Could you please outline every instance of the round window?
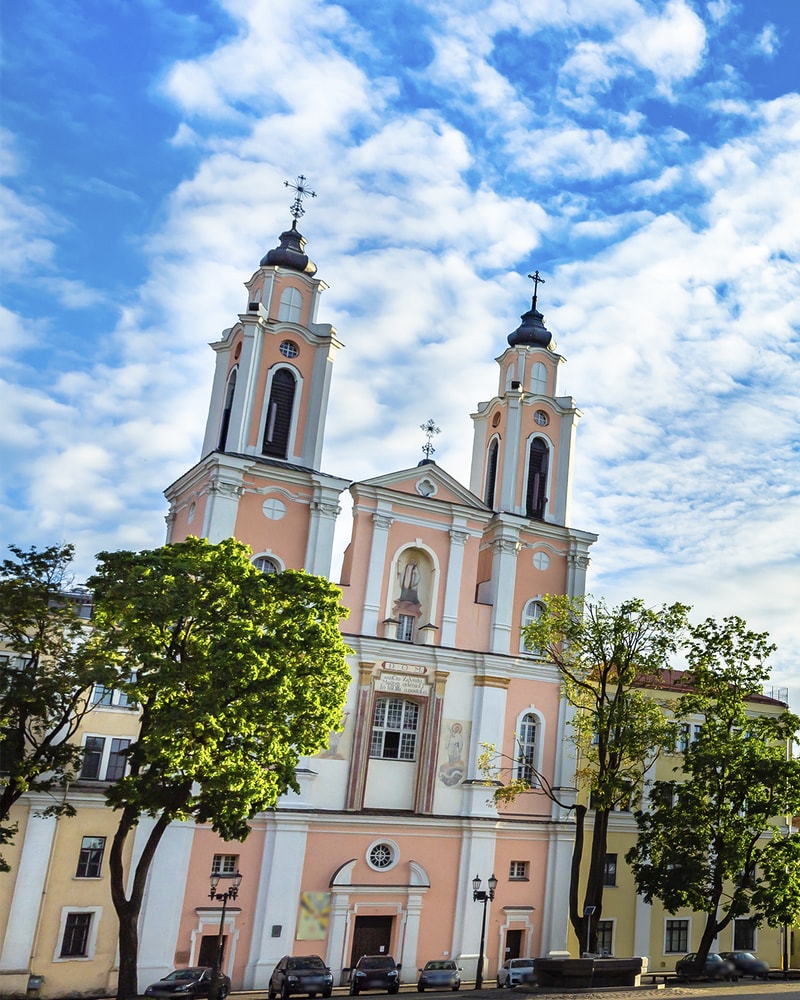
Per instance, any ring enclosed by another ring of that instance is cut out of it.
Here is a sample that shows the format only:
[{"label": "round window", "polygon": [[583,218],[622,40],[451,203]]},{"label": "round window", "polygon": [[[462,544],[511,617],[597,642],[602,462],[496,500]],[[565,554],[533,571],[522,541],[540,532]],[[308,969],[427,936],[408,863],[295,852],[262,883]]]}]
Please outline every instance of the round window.
[{"label": "round window", "polygon": [[546,412],[542,410],[537,410],[534,414],[534,420],[537,425],[542,426],[546,426],[549,422],[549,418]]},{"label": "round window", "polygon": [[385,841],[378,841],[369,846],[367,853],[367,861],[370,867],[381,872],[390,869],[397,863],[398,857],[398,852],[396,847],[393,843]]},{"label": "round window", "polygon": [[501,415],[499,411],[494,414],[492,421],[492,426],[497,427],[501,420]]},{"label": "round window", "polygon": [[241,340],[236,346],[234,353],[234,360],[238,360],[240,358],[242,349],[242,345]]},{"label": "round window", "polygon": [[296,358],[299,353],[299,349],[296,343],[286,340],[280,344],[279,349],[281,355],[287,358]]}]

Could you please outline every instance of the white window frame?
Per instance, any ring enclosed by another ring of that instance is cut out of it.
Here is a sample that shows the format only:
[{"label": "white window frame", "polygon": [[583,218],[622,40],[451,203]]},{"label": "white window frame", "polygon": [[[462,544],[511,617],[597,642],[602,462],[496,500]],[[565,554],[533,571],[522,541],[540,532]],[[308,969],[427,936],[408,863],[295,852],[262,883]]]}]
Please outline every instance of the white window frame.
[{"label": "white window frame", "polygon": [[[514,766],[513,770],[514,776],[518,777],[519,771],[525,766],[516,759],[521,749],[521,742],[518,738],[526,721],[527,716],[533,715],[536,728],[535,738],[533,746],[534,751],[531,766],[536,773],[541,772],[544,741],[545,720],[543,715],[533,704],[521,711],[517,717],[514,732]],[[530,783],[531,789],[538,788],[538,780],[534,773],[534,780]]]},{"label": "white window frame", "polygon": [[[92,961],[95,956],[97,938],[100,920],[103,910],[103,906],[63,906],[61,910],[60,923],[53,958],[53,963],[60,963],[73,961],[80,962]],[[67,921],[69,914],[88,913],[92,914],[86,946],[86,954],[78,956],[62,956],[61,953]]]},{"label": "white window frame", "polygon": [[287,458],[283,461],[290,461],[295,455],[295,446],[297,430],[297,425],[303,389],[303,378],[299,370],[290,363],[282,361],[274,365],[269,371],[267,376],[257,439],[259,452],[261,452],[268,417],[272,383],[276,373],[282,369],[288,370],[293,376],[296,382],[290,425],[290,430],[287,443]]},{"label": "white window frame", "polygon": [[258,563],[262,560],[268,560],[276,566],[276,570],[273,572],[282,572],[285,567],[275,554],[270,551],[266,551],[253,556],[252,555],[251,561],[255,567],[263,573],[265,572]]},{"label": "white window frame", "polygon": [[[83,763],[83,756],[80,770],[76,780],[81,781],[103,783],[120,779],[106,779],[113,741],[118,739],[127,740],[129,745],[134,741],[135,737],[94,733],[88,733],[83,736],[82,748],[85,757],[86,743],[89,738],[95,738],[104,740],[103,748],[100,759],[100,764],[98,778],[82,777]],[[123,776],[128,773],[128,762],[126,758]]]},{"label": "white window frame", "polygon": [[[75,867],[75,873],[72,877],[78,880],[97,880],[102,878],[102,865],[105,857],[107,837],[103,835],[90,835],[83,835],[81,839],[81,845],[79,849],[79,857]],[[84,850],[97,850],[97,848],[84,848],[84,840],[101,840],[103,843],[100,849],[100,860],[98,868],[98,872],[96,875],[86,874],[80,874],[79,869],[81,860],[81,856]]]},{"label": "white window frame", "polygon": [[509,873],[508,877],[509,881],[529,881],[529,868],[530,862],[526,860],[511,860],[509,863]]},{"label": "white window frame", "polygon": [[[387,872],[394,868],[398,863],[400,859],[400,851],[397,843],[390,839],[384,837],[373,841],[368,847],[365,853],[365,861],[370,869],[377,872]],[[384,846],[389,849],[391,858],[390,862],[384,866],[377,866],[372,862],[371,857],[373,850],[380,846]]]},{"label": "white window frame", "polygon": [[[374,703],[370,731],[370,744],[369,755],[371,759],[410,762],[416,761],[419,747],[419,741],[421,734],[422,706],[415,700],[394,695],[381,693]],[[375,716],[379,701],[392,702],[399,702],[403,705],[401,721],[401,727],[397,729],[386,725],[386,713],[384,709],[384,725],[376,726]],[[386,756],[384,752],[385,748],[385,735],[388,732],[400,734],[398,741],[398,755],[394,757]],[[406,729],[404,724],[408,704],[416,707],[415,729]],[[412,756],[403,756],[401,752],[403,748],[403,735],[413,733]],[[374,734],[378,731],[384,734],[380,742],[380,753],[373,753],[375,746]]]},{"label": "white window frame", "polygon": [[599,922],[600,923],[611,924],[611,946],[608,950],[608,956],[611,957],[615,955],[616,935],[616,918],[603,917]]},{"label": "white window frame", "polygon": [[546,395],[547,389],[547,368],[543,363],[537,361],[532,365],[530,373],[530,391],[536,395]]},{"label": "white window frame", "polygon": [[281,293],[278,310],[278,321],[300,325],[302,313],[303,300],[303,296],[300,290],[293,286],[287,286]]},{"label": "white window frame", "polygon": [[[92,689],[91,698],[91,703],[95,709],[120,709],[129,711],[137,709],[136,703],[129,703],[127,693],[118,688],[106,688],[102,685],[95,683]],[[102,696],[99,692],[103,692]]]},{"label": "white window frame", "polygon": [[239,858],[239,854],[224,854],[220,853],[213,855],[211,870],[212,874],[228,875],[232,875],[238,872]]},{"label": "white window frame", "polygon": [[[527,646],[523,630],[525,626],[538,620],[547,608],[541,594],[526,601],[523,607],[520,626],[520,653],[539,659],[546,659],[538,648],[532,649]],[[538,606],[538,614],[529,613],[529,609],[535,606]]]},{"label": "white window frame", "polygon": [[[666,916],[664,920],[663,951],[663,955],[672,955],[688,953],[691,949],[692,935],[692,921],[691,917],[685,916],[680,917],[672,916]],[[686,947],[671,951],[667,951],[667,930],[669,923],[685,922],[687,926],[686,943]]]}]

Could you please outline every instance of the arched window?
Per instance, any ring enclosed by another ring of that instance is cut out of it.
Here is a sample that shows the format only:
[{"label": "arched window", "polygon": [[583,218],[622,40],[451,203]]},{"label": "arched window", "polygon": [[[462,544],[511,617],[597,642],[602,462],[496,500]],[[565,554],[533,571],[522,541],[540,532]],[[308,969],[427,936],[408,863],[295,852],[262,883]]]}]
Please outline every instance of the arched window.
[{"label": "arched window", "polygon": [[370,751],[370,756],[376,758],[414,761],[415,757],[419,711],[419,707],[415,702],[398,698],[379,698],[375,705]]},{"label": "arched window", "polygon": [[546,494],[549,459],[549,450],[545,441],[540,438],[535,438],[531,443],[529,452],[528,475],[526,494],[526,516],[537,519],[544,519],[547,500]]},{"label": "arched window", "polygon": [[218,451],[224,451],[227,444],[227,439],[235,392],[237,373],[237,367],[230,372],[226,388],[218,445]]},{"label": "arched window", "polygon": [[267,574],[280,572],[280,567],[276,560],[268,556],[259,556],[252,560],[253,564],[258,570],[264,574]]},{"label": "arched window", "polygon": [[[527,602],[523,610],[522,620],[521,625],[523,630],[528,625],[539,620],[545,609],[544,605],[541,601],[533,599]],[[523,633],[521,637],[520,647],[522,651],[534,655],[539,655],[540,652],[538,648],[527,643]]]},{"label": "arched window", "polygon": [[531,392],[535,394],[542,395],[546,394],[547,380],[547,373],[545,365],[541,362],[537,362],[532,366],[531,373]]},{"label": "arched window", "polygon": [[488,451],[487,460],[485,488],[485,502],[488,507],[492,509],[494,508],[499,447],[497,438],[494,438],[490,443]]},{"label": "arched window", "polygon": [[537,737],[538,719],[534,713],[528,712],[522,718],[518,727],[514,777],[532,786],[538,785],[537,766]]},{"label": "arched window", "polygon": [[504,381],[504,388],[507,393],[510,390],[514,375],[514,369],[512,364],[509,364],[505,370]]},{"label": "arched window", "polygon": [[287,458],[296,385],[296,378],[289,369],[282,368],[275,372],[271,383],[269,400],[267,408],[262,447],[263,454],[280,458]]},{"label": "arched window", "polygon": [[302,296],[298,289],[291,287],[284,290],[281,296],[279,307],[278,316],[279,321],[294,323],[299,323],[301,314],[302,302]]}]

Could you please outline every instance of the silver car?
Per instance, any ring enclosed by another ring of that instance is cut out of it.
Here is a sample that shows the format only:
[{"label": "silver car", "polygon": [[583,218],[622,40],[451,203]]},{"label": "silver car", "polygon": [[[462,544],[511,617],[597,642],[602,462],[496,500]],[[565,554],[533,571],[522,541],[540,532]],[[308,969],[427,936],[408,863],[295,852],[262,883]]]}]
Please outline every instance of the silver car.
[{"label": "silver car", "polygon": [[454,960],[433,960],[426,963],[424,967],[420,969],[417,987],[419,992],[424,992],[426,988],[435,989],[448,989],[458,991],[461,985],[460,969]]},{"label": "silver car", "polygon": [[497,988],[515,987],[523,983],[531,983],[535,982],[534,963],[533,958],[516,958],[507,960],[497,971]]}]

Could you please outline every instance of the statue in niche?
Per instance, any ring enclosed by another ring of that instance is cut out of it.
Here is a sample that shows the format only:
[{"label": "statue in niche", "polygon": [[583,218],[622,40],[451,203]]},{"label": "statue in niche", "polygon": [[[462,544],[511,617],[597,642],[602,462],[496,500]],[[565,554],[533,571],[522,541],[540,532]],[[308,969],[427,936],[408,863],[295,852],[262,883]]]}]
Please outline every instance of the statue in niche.
[{"label": "statue in niche", "polygon": [[427,597],[430,584],[430,572],[425,555],[414,550],[410,550],[398,559],[396,570],[396,582],[394,586],[395,599],[393,603],[392,617],[409,616],[419,621],[423,614],[423,601]]}]

